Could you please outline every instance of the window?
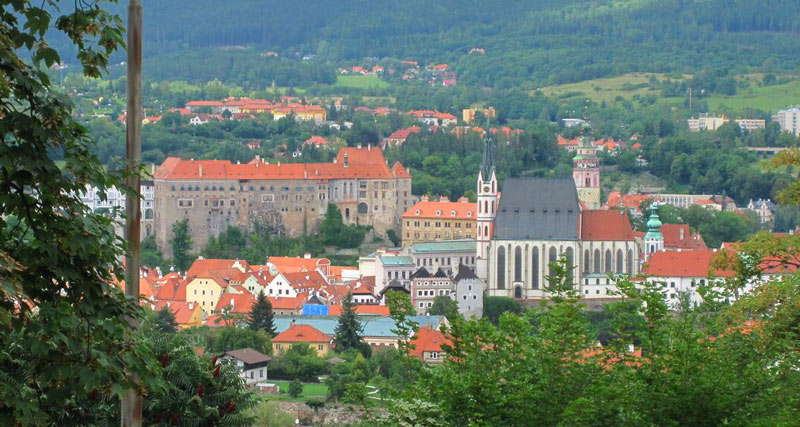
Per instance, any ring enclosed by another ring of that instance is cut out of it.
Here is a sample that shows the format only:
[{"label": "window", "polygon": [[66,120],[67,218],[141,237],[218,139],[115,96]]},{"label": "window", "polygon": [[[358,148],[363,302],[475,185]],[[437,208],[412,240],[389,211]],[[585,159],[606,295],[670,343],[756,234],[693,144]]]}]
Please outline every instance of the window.
[{"label": "window", "polygon": [[498,250],[497,257],[496,275],[497,283],[497,289],[505,289],[505,267],[506,269],[505,260],[505,247],[500,246]]},{"label": "window", "polygon": [[262,378],[264,377],[264,371],[263,369],[259,369],[259,377]]},{"label": "window", "polygon": [[321,351],[322,351],[324,347],[323,344],[319,344],[317,347],[318,350]]},{"label": "window", "polygon": [[624,263],[624,257],[623,252],[620,248],[619,250],[618,248],[616,258],[617,258],[616,263],[616,271],[619,275],[623,273]]},{"label": "window", "polygon": [[522,281],[522,252],[521,247],[517,246],[515,250],[514,259],[514,266],[515,270],[514,277],[514,282],[518,282]]},{"label": "window", "polygon": [[534,246],[532,250],[532,263],[531,267],[532,273],[532,281],[531,281],[533,289],[539,289],[539,274],[540,276],[539,269],[539,248]]},{"label": "window", "polygon": [[605,268],[604,272],[609,273],[609,272],[613,272],[612,265],[612,254],[610,249],[607,249],[605,253]]},{"label": "window", "polygon": [[548,264],[549,272],[547,273],[551,276],[553,276],[555,272],[552,267],[553,263],[557,262],[557,252],[555,247],[550,247],[549,251]]}]

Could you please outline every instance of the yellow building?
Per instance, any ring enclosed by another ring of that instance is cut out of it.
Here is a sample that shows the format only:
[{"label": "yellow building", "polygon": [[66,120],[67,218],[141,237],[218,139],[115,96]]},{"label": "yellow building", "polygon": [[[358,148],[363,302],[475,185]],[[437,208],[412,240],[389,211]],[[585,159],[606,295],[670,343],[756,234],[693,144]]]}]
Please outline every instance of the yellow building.
[{"label": "yellow building", "polygon": [[273,355],[277,356],[289,349],[294,344],[303,343],[307,344],[321,357],[326,355],[331,349],[332,338],[313,327],[309,325],[300,325],[294,324],[285,331],[277,335],[272,339]]},{"label": "yellow building", "polygon": [[205,274],[194,277],[187,285],[186,294],[186,301],[197,303],[205,314],[214,314],[217,305],[219,300],[222,295],[227,284],[220,278],[213,274]]},{"label": "yellow building", "polygon": [[482,108],[484,109],[476,108],[466,109],[462,110],[462,118],[465,123],[471,123],[475,118],[475,114],[479,113],[483,114],[486,118],[492,119],[496,117],[496,112],[494,107]]},{"label": "yellow building", "polygon": [[451,202],[444,196],[438,201],[428,201],[427,197],[423,195],[422,200],[406,211],[402,216],[402,234],[403,246],[409,246],[414,243],[438,240],[470,239],[475,238],[476,228],[477,204],[469,202],[467,198],[463,197],[456,202]]}]

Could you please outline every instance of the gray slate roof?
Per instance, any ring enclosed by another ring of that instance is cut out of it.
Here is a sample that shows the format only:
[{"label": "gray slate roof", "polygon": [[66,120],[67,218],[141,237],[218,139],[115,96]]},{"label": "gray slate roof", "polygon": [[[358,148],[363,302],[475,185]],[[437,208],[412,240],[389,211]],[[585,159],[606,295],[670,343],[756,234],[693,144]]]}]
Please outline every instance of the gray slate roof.
[{"label": "gray slate roof", "polygon": [[517,178],[507,178],[504,183],[495,222],[494,238],[505,240],[577,240],[578,236],[580,209],[578,196],[573,179]]}]

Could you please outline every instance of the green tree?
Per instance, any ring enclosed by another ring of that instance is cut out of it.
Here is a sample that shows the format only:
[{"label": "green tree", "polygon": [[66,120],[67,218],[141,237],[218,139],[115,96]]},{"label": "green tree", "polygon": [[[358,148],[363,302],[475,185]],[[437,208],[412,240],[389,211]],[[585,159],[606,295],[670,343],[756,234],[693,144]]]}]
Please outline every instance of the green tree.
[{"label": "green tree", "polygon": [[272,353],[270,336],[266,332],[253,330],[246,328],[240,328],[230,325],[215,328],[214,334],[209,341],[211,351],[218,354],[223,353],[227,351],[245,348],[252,348],[265,354],[270,354]]},{"label": "green tree", "polygon": [[164,333],[173,333],[177,332],[178,328],[177,323],[173,314],[166,305],[156,312],[155,323],[154,330]]},{"label": "green tree", "polygon": [[439,295],[435,297],[432,307],[428,311],[428,315],[438,315],[447,317],[451,322],[459,316],[458,307],[457,303],[453,299],[448,296]]},{"label": "green tree", "polygon": [[155,242],[155,236],[151,235],[142,240],[140,248],[141,250],[141,265],[153,268],[158,267],[164,268],[168,266],[164,262],[162,255]]},{"label": "green tree", "polygon": [[263,331],[273,337],[276,335],[276,331],[274,323],[274,316],[271,302],[266,297],[263,291],[261,289],[255,303],[252,308],[248,318],[248,325],[252,330]]},{"label": "green tree", "polygon": [[188,220],[184,219],[173,224],[172,228],[173,236],[170,242],[173,254],[173,261],[179,270],[180,271],[187,271],[195,258],[190,253],[192,249],[192,238],[188,230]]},{"label": "green tree", "polygon": [[360,351],[363,347],[363,343],[362,339],[363,327],[355,312],[355,304],[352,299],[352,292],[348,291],[347,295],[342,301],[342,308],[335,331],[334,341],[337,351],[345,351],[351,349]]},{"label": "green tree", "polygon": [[[123,45],[123,27],[120,18],[106,11],[104,1],[87,7],[52,1],[43,2],[21,1],[2,1],[3,47],[0,51],[0,100],[0,288],[0,341],[5,349],[0,356],[0,412],[5,423],[16,425],[81,424],[100,424],[97,412],[88,410],[91,401],[116,400],[116,392],[134,385],[126,379],[125,369],[140,376],[146,386],[157,379],[157,363],[148,346],[124,340],[130,329],[127,319],[138,319],[143,313],[134,301],[126,299],[113,282],[124,275],[119,261],[124,253],[124,243],[114,235],[112,219],[90,212],[79,196],[90,184],[103,194],[115,187],[128,192],[117,177],[106,171],[92,151],[93,143],[84,127],[75,121],[72,101],[52,87],[47,68],[63,61],[54,45],[75,53],[85,76],[97,79],[105,71],[110,54]],[[49,38],[53,31],[64,34]]]},{"label": "green tree", "polygon": [[295,379],[289,383],[288,390],[288,392],[291,397],[296,398],[298,397],[302,394],[303,390],[303,386],[302,384],[299,380]]},{"label": "green tree", "polygon": [[517,313],[522,313],[522,308],[518,301],[507,297],[485,297],[483,311],[483,316],[490,320],[494,324],[498,323],[501,315],[506,312]]}]

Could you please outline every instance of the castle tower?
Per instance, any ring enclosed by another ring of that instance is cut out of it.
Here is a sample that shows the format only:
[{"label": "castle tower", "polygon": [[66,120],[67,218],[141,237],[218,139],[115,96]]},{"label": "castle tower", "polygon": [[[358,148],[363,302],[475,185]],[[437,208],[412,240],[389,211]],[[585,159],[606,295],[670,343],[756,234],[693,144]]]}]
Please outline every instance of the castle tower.
[{"label": "castle tower", "polygon": [[476,273],[482,280],[486,281],[488,277],[488,264],[489,250],[498,203],[497,190],[497,180],[493,163],[492,148],[492,140],[487,130],[484,141],[484,150],[482,162],[477,181],[477,198],[478,212],[477,216]]},{"label": "castle tower", "polygon": [[601,205],[600,196],[600,176],[599,161],[596,154],[596,149],[588,138],[582,138],[581,143],[577,149],[577,154],[573,160],[573,178],[575,183],[579,198],[588,209],[599,209]]},{"label": "castle tower", "polygon": [[653,202],[650,209],[650,218],[648,219],[647,226],[648,230],[644,238],[645,248],[645,262],[654,253],[663,249],[664,245],[664,241],[661,229],[662,224],[658,216],[657,209],[658,211],[658,202]]}]

